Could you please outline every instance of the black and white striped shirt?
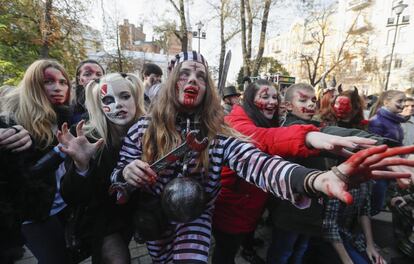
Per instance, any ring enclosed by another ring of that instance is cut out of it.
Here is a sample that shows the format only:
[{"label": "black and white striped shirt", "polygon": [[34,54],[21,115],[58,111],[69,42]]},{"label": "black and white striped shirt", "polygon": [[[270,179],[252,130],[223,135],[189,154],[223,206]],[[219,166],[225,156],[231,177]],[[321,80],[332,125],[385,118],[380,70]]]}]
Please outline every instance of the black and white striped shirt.
[{"label": "black and white striped shirt", "polygon": [[[311,200],[304,196],[303,184],[305,176],[313,170],[288,162],[277,156],[271,156],[262,152],[249,143],[244,142],[236,138],[219,135],[209,144],[209,166],[207,179],[203,169],[196,166],[198,156],[195,152],[189,163],[187,176],[195,178],[204,184],[205,190],[209,198],[206,208],[202,215],[195,220],[188,223],[174,223],[174,230],[168,234],[161,240],[147,242],[149,252],[155,263],[207,263],[211,236],[211,219],[215,200],[220,190],[220,175],[222,166],[228,166],[247,181],[276,196],[289,200],[300,208],[308,207]],[[136,159],[140,159],[142,154],[142,138],[150,122],[148,118],[141,118],[128,132],[120,152],[120,159],[111,176],[112,182],[123,181],[122,171],[125,166]],[[175,172],[180,171],[182,165],[178,162],[169,166],[158,174],[157,181],[153,186],[149,187],[150,192],[160,195],[168,182],[177,176]],[[176,129],[181,129],[178,124]]]}]

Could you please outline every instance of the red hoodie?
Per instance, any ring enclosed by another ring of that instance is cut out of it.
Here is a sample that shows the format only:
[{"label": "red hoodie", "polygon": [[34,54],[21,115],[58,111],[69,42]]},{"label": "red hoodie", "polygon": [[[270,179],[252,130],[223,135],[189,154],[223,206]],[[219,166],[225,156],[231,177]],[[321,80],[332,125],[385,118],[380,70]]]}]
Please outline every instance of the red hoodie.
[{"label": "red hoodie", "polygon": [[[248,233],[254,231],[258,221],[263,213],[264,207],[268,197],[267,193],[255,186],[246,182],[227,167],[223,167],[221,175],[221,180],[222,188],[216,201],[213,219],[213,224],[215,228],[227,233]],[[305,137],[308,132],[315,131],[319,131],[319,129],[312,125],[294,125],[287,127],[265,128],[257,127],[251,119],[247,115],[241,106],[234,106],[230,114],[225,117],[226,122],[237,131],[251,138],[253,144],[263,152],[273,155],[278,155],[284,158],[293,157],[306,157],[319,154],[318,150],[312,150],[306,147],[305,142]]]}]

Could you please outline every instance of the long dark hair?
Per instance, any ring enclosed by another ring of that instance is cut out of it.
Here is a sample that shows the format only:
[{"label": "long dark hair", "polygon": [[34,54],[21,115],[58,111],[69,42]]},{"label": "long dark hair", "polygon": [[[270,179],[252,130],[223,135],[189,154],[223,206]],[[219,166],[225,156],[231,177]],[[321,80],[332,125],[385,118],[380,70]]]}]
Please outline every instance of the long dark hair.
[{"label": "long dark hair", "polygon": [[85,106],[85,93],[84,89],[85,87],[79,83],[79,77],[82,66],[88,63],[94,64],[98,65],[101,68],[103,76],[105,73],[105,71],[103,67],[98,61],[91,59],[87,59],[82,61],[77,65],[76,71],[75,82],[75,88],[74,86],[75,92],[75,112],[84,112],[86,111]]},{"label": "long dark hair", "polygon": [[254,122],[256,126],[268,128],[273,127],[279,127],[279,118],[278,111],[279,111],[280,97],[278,93],[278,104],[274,115],[271,120],[267,119],[254,103],[254,99],[260,87],[264,85],[274,87],[272,83],[268,81],[263,79],[258,80],[249,84],[244,93],[242,106],[249,118]]}]

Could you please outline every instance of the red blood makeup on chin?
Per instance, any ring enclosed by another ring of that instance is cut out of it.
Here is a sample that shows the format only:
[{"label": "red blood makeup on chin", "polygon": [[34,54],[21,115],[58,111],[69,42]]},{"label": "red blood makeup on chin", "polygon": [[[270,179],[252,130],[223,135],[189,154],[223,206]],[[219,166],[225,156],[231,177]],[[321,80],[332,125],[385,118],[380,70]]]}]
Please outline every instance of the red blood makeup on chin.
[{"label": "red blood makeup on chin", "polygon": [[302,113],[314,114],[315,112],[316,111],[312,109],[308,109],[304,107],[301,108]]},{"label": "red blood makeup on chin", "polygon": [[[184,98],[183,105],[186,107],[192,108],[197,100],[197,98],[199,95],[199,88],[194,86],[192,86],[184,88]],[[191,90],[191,93],[187,91]]]}]

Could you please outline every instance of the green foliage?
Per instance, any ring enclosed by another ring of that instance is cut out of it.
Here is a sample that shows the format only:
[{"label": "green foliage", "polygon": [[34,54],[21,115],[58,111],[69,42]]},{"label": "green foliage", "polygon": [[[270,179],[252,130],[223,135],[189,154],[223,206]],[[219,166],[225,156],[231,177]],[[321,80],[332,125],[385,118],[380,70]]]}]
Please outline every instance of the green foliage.
[{"label": "green foliage", "polygon": [[[28,66],[36,60],[40,58],[40,50],[43,44],[43,37],[45,32],[44,15],[44,6],[43,1],[31,0],[0,0],[0,85],[6,84],[15,85],[19,82]],[[51,33],[49,37],[49,57],[57,60],[64,65],[70,74],[73,74],[76,66],[79,61],[85,58],[85,51],[83,47],[82,38],[80,37],[82,29],[80,23],[72,18],[69,13],[59,1],[53,1],[54,7],[52,11]],[[77,0],[71,0],[64,3],[79,4]]]},{"label": "green foliage", "polygon": [[[271,57],[263,57],[261,61],[261,65],[259,69],[259,72],[271,75],[278,73],[289,76],[290,75],[286,69],[275,59]],[[241,91],[243,90],[243,80],[244,76],[245,78],[242,65],[237,76],[238,89]]]},{"label": "green foliage", "polygon": [[259,72],[264,72],[268,74],[271,74],[282,73],[282,75],[289,75],[288,71],[275,59],[271,57],[263,57],[261,61],[261,66],[260,64]]}]

